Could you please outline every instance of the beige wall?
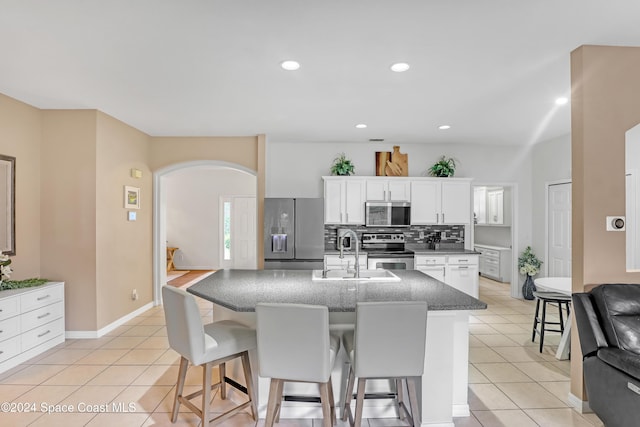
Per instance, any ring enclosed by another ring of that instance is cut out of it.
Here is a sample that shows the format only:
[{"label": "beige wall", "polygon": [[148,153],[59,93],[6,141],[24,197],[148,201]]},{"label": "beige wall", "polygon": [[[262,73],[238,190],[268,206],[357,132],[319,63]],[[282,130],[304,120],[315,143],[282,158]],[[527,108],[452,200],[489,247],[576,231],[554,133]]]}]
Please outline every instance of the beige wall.
[{"label": "beige wall", "polygon": [[66,282],[65,297],[66,330],[97,330],[96,271],[96,127],[97,110],[44,110],[43,115],[41,186],[41,273],[43,277]]},{"label": "beige wall", "polygon": [[12,257],[13,279],[23,279],[40,276],[40,194],[41,158],[40,147],[42,131],[42,114],[40,110],[1,94],[0,95],[0,154],[16,157],[16,204],[15,208],[16,220],[16,255]]},{"label": "beige wall", "polygon": [[[201,160],[218,160],[241,165],[256,172],[257,184],[256,194],[257,202],[257,242],[262,242],[265,188],[266,139],[264,134],[250,137],[151,137],[149,168],[154,171],[173,164]],[[264,256],[262,244],[257,244],[257,252],[258,268],[263,268]]]},{"label": "beige wall", "polygon": [[[626,47],[582,46],[571,53],[572,105],[572,172],[573,192],[572,245],[573,249],[572,280],[573,292],[581,292],[586,288],[603,283],[640,283],[640,273],[627,273],[625,263],[625,232],[605,232],[605,216],[610,215],[625,215],[625,132],[640,121],[640,104],[637,97],[640,92],[640,48]],[[571,393],[585,400],[582,377],[582,363],[580,357],[571,357]],[[572,355],[580,354],[578,337],[574,327],[572,339]]]},{"label": "beige wall", "polygon": [[[152,273],[152,175],[148,166],[149,136],[103,113],[97,112],[96,150],[96,271],[97,327],[99,329],[128,314],[153,300]],[[124,208],[124,185],[141,188],[141,206],[139,210],[134,210],[137,214],[137,221],[128,221],[127,214],[128,210]],[[131,178],[131,168],[142,170],[142,179]],[[138,300],[131,300],[132,289],[137,289]]]}]

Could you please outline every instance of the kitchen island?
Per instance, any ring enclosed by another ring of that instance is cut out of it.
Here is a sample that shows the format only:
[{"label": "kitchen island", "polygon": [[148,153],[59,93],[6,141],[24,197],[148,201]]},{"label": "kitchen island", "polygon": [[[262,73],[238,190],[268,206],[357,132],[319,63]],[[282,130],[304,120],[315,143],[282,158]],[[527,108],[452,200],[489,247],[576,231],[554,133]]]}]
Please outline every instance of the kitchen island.
[{"label": "kitchen island", "polygon": [[[452,416],[469,416],[467,398],[468,376],[468,310],[486,309],[486,304],[421,272],[394,270],[400,281],[380,281],[312,280],[312,271],[306,270],[220,270],[187,289],[191,293],[214,303],[213,320],[233,319],[249,326],[255,326],[255,305],[260,302],[298,303],[322,305],[329,307],[331,327],[335,331],[350,328],[354,324],[356,302],[371,301],[427,301],[428,306],[425,369],[419,389],[423,425],[453,426]],[[320,418],[322,413],[318,404],[284,401],[281,413],[281,418]],[[364,416],[371,418],[397,416],[396,408],[389,399],[379,400],[366,401]],[[341,349],[332,376],[337,401],[342,401],[346,384],[346,354]],[[268,379],[258,378],[257,382],[259,412],[263,418],[268,394]],[[285,394],[307,394],[309,390],[301,388],[303,384],[291,384],[290,390],[285,389]],[[389,382],[372,382],[372,392],[384,391]],[[257,366],[254,356],[251,361]]]}]

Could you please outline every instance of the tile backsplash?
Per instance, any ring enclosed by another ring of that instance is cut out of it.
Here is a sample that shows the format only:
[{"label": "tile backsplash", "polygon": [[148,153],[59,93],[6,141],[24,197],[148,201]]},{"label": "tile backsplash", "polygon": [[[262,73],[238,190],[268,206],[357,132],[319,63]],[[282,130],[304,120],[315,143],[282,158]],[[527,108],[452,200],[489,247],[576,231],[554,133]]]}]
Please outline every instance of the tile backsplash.
[{"label": "tile backsplash", "polygon": [[[330,250],[336,249],[337,245],[337,229],[342,228],[349,228],[355,231],[361,240],[362,233],[404,233],[406,243],[416,244],[417,243],[426,243],[436,238],[439,232],[441,239],[441,243],[460,244],[464,245],[464,241],[465,225],[415,225],[408,227],[366,227],[363,225],[324,225],[324,235],[325,249]],[[420,238],[420,232],[424,234]]]}]

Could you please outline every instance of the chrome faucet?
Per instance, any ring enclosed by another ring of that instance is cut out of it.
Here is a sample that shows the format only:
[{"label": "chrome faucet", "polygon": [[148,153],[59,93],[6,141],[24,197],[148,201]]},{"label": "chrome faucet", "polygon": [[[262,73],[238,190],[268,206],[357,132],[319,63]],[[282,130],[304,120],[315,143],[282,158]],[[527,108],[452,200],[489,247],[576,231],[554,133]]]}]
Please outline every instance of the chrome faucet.
[{"label": "chrome faucet", "polygon": [[350,229],[344,229],[342,236],[339,237],[340,241],[339,247],[340,249],[340,253],[339,257],[342,259],[344,256],[343,249],[344,251],[343,241],[342,239],[348,235],[352,235],[353,240],[355,243],[355,278],[360,278],[359,250],[359,243],[358,238],[356,232]]}]

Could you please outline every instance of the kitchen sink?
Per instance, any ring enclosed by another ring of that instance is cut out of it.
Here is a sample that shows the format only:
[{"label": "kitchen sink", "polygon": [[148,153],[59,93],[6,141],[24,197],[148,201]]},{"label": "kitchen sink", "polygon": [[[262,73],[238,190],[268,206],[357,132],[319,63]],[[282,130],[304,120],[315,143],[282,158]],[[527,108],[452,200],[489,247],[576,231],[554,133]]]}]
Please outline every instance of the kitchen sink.
[{"label": "kitchen sink", "polygon": [[356,279],[354,270],[312,270],[312,280],[327,280],[366,281],[400,281],[401,279],[389,270],[380,269],[370,270],[362,269],[364,270],[360,270],[360,277]]}]

